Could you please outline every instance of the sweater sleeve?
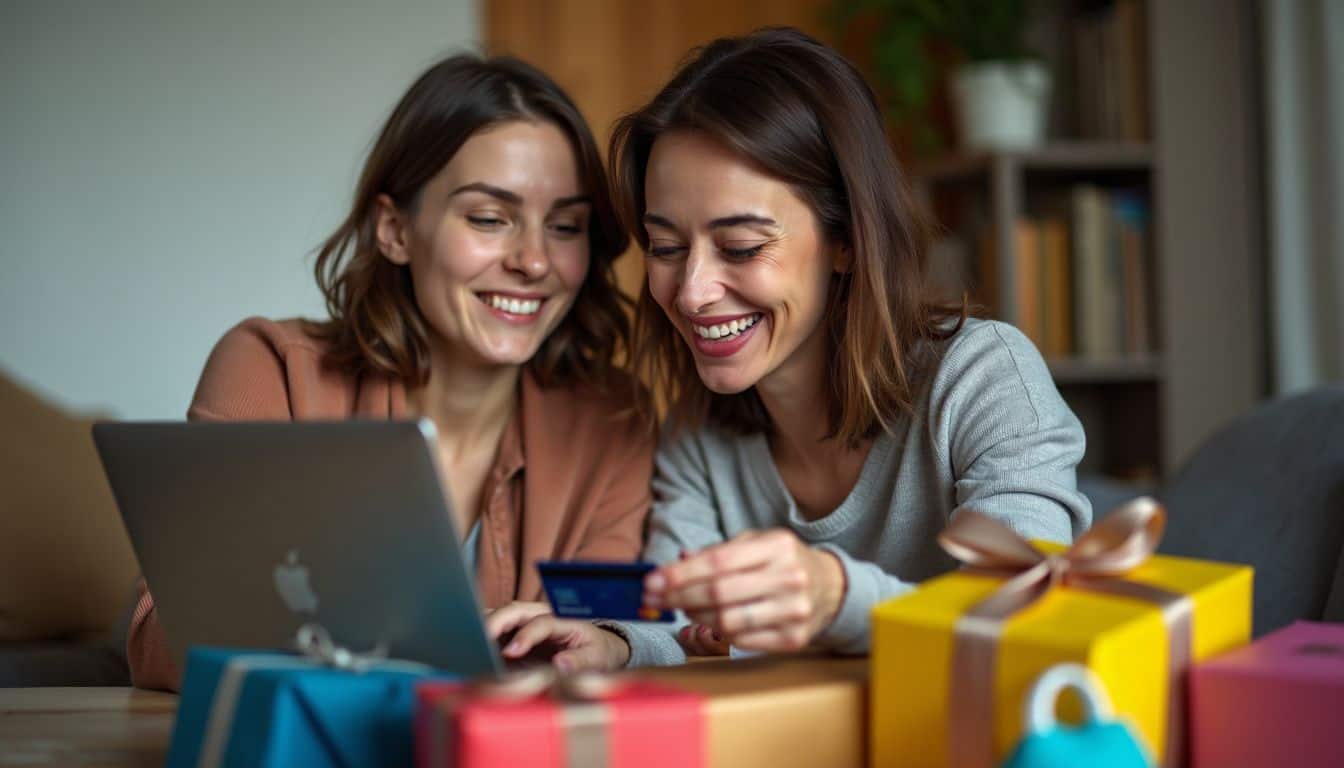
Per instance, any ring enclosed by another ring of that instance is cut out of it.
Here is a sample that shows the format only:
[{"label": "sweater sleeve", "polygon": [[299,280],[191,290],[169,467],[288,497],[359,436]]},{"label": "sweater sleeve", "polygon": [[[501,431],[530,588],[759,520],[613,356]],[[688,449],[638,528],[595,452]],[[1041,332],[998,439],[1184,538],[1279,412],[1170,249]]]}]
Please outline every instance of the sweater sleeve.
[{"label": "sweater sleeve", "polygon": [[955,476],[955,513],[968,508],[995,518],[1027,538],[1067,543],[1092,524],[1091,502],[1076,488],[1076,468],[1085,453],[1085,437],[1081,424],[1060,395],[1038,350],[1019,330],[1003,323],[989,322],[963,344],[954,345],[934,384],[932,428],[940,432],[935,445],[944,446]]},{"label": "sweater sleeve", "polygon": [[870,644],[871,610],[878,603],[911,590],[916,586],[890,574],[877,564],[853,557],[841,547],[831,544],[822,544],[817,547],[829,552],[839,560],[845,575],[845,592],[835,619],[814,639],[814,645],[843,654],[863,654],[868,652]]},{"label": "sweater sleeve", "polygon": [[[724,541],[717,509],[711,495],[706,458],[696,438],[684,430],[663,441],[655,458],[652,484],[654,504],[649,520],[644,558],[657,564],[675,561],[682,551],[698,550]],[[685,663],[686,655],[677,638],[677,632],[690,621],[678,611],[676,622],[671,625],[601,622],[625,638],[631,647],[630,666],[667,665]]]},{"label": "sweater sleeve", "polygon": [[[290,420],[290,413],[283,363],[276,350],[257,330],[257,324],[268,321],[249,320],[230,330],[216,345],[207,362],[188,413],[190,421],[258,420]],[[137,584],[137,600],[127,636],[127,658],[134,687],[177,691],[180,686],[181,674],[171,654],[166,636],[158,619],[153,597],[142,577]]]},{"label": "sweater sleeve", "polygon": [[[1032,343],[1014,327],[989,321],[965,332],[951,344],[931,385],[928,423],[937,464],[952,467],[955,486],[955,514],[968,507],[1000,520],[1025,537],[1067,543],[1090,524],[1091,510],[1088,500],[1076,488],[1075,469],[1084,452],[1085,438],[1079,422],[1060,396],[1042,358]],[[836,619],[818,636],[817,644],[839,652],[866,653],[870,640],[870,611],[876,603],[916,588],[873,563],[854,558],[838,546],[820,545],[839,559],[846,574],[846,593]]]},{"label": "sweater sleeve", "polygon": [[133,686],[138,688],[176,691],[180,688],[181,674],[171,655],[166,637],[158,621],[156,608],[143,578],[137,581],[137,598],[127,637],[127,659]]}]

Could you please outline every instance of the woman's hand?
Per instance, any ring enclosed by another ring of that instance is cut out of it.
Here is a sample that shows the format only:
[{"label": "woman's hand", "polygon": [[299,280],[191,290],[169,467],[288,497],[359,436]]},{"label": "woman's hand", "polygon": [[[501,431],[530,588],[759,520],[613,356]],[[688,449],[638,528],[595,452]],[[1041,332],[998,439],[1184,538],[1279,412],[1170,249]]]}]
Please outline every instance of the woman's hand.
[{"label": "woman's hand", "polygon": [[520,624],[511,639],[501,652],[506,660],[520,660],[538,648],[553,653],[549,660],[557,669],[567,672],[583,670],[600,671],[612,671],[625,667],[630,658],[630,649],[623,637],[587,621],[558,618],[548,612],[535,615]]},{"label": "woman's hand", "polygon": [[497,642],[503,637],[514,631],[535,617],[551,614],[551,609],[548,603],[542,602],[534,602],[514,601],[508,604],[487,612],[485,619],[486,630],[490,637]]},{"label": "woman's hand", "polygon": [[762,651],[793,651],[805,647],[836,617],[845,592],[845,575],[839,560],[828,552],[809,547],[790,531],[774,529],[766,531],[748,532],[658,569],[645,578],[645,603],[651,607],[681,609],[696,623],[707,625],[722,641],[742,649]]}]

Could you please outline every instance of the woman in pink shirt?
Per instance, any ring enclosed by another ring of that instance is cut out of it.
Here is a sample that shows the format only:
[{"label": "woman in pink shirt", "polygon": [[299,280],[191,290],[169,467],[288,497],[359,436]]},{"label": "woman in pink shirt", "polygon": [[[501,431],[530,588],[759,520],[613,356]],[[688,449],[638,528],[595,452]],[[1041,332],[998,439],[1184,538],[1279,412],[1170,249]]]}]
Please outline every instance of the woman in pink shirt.
[{"label": "woman in pink shirt", "polygon": [[[248,319],[224,335],[207,363],[188,414],[191,420],[432,419],[440,436],[438,456],[452,483],[452,504],[487,609],[522,601],[541,611],[542,590],[533,563],[540,559],[635,559],[649,505],[654,431],[642,416],[635,384],[617,363],[628,350],[629,326],[611,266],[628,242],[616,219],[595,141],[575,105],[548,77],[518,60],[461,55],[439,62],[416,80],[388,118],[364,166],[348,217],[321,247],[315,271],[331,317],[324,321]],[[127,644],[133,682],[139,687],[176,688],[181,675],[169,655],[150,590],[143,581]]]}]

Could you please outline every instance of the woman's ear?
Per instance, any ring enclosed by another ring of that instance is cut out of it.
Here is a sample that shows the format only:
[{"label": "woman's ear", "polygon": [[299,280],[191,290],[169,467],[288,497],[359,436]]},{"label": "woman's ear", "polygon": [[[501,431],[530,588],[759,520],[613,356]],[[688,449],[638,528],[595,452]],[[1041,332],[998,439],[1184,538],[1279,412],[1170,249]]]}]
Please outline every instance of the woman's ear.
[{"label": "woman's ear", "polygon": [[404,266],[409,263],[410,257],[406,246],[409,223],[408,219],[397,207],[387,194],[379,194],[375,201],[375,235],[379,250],[384,257],[395,264]]},{"label": "woman's ear", "polygon": [[832,248],[832,255],[833,271],[839,274],[847,274],[851,272],[853,268],[853,250],[849,245],[842,243],[836,243]]}]

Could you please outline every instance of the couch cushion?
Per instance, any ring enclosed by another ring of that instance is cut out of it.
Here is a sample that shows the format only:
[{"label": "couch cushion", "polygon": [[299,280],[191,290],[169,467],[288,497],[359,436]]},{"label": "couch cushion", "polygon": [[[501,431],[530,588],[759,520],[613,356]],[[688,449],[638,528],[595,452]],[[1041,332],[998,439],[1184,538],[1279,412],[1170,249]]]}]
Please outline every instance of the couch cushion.
[{"label": "couch cushion", "polygon": [[1170,518],[1160,549],[1164,553],[1246,563],[1255,567],[1254,633],[1258,636],[1299,619],[1325,619],[1327,604],[1344,605],[1344,595],[1331,595],[1343,581],[1344,519],[1344,386],[1334,386],[1273,402],[1260,408],[1212,437],[1161,494]]},{"label": "couch cushion", "polygon": [[0,687],[73,686],[130,686],[130,677],[124,653],[113,640],[95,643],[55,642],[15,644],[0,643]]},{"label": "couch cushion", "polygon": [[138,568],[91,439],[89,420],[68,416],[0,374],[0,508],[0,641],[34,640],[102,632],[114,626],[128,603]]}]

